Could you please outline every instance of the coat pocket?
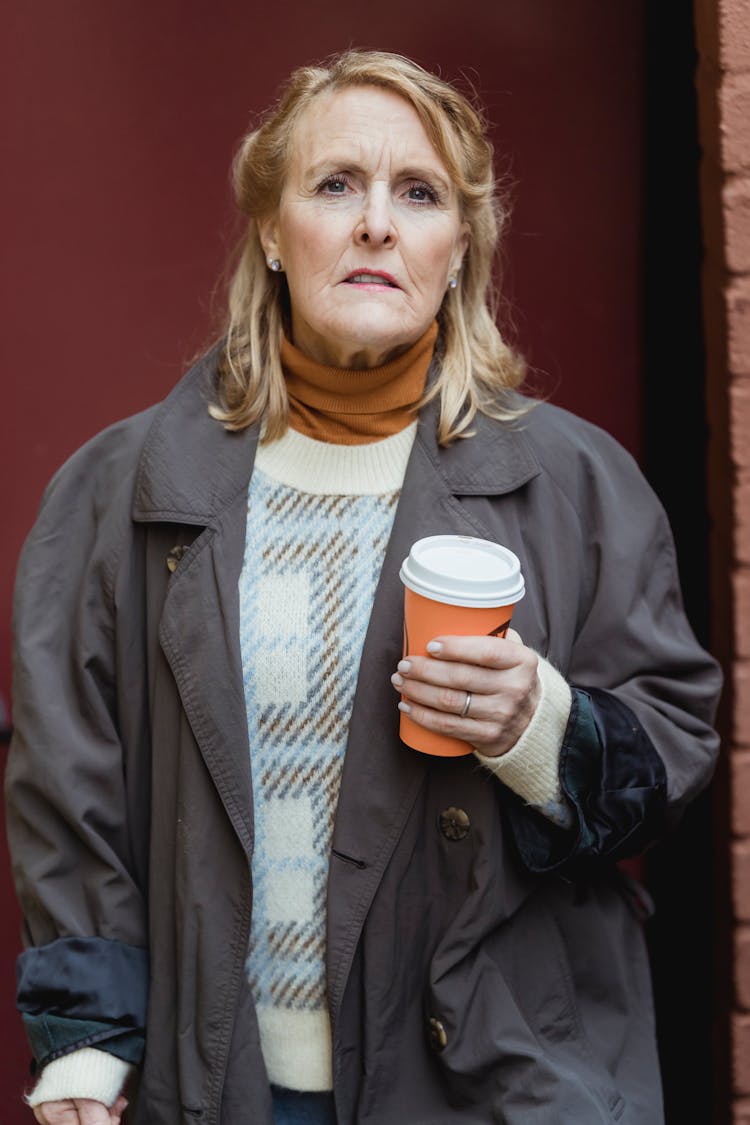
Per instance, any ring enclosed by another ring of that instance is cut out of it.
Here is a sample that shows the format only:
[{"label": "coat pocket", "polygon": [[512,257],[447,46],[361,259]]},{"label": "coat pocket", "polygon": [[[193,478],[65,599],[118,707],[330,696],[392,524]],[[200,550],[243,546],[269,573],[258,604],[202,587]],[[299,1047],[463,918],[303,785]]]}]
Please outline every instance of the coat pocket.
[{"label": "coat pocket", "polygon": [[[568,959],[565,943],[553,909],[547,904],[545,888],[541,888],[517,912],[459,960],[454,957],[451,971],[434,975],[427,995],[428,1025],[439,1030],[431,1038],[431,1048],[439,1064],[451,1104],[484,1106],[488,1119],[510,1125],[547,1125],[558,1120],[555,1107],[566,1107],[564,1120],[581,1125],[595,1125],[624,1119],[626,1100],[603,1061],[591,1047],[577,1001],[576,984]],[[441,965],[440,948],[432,965]]]}]

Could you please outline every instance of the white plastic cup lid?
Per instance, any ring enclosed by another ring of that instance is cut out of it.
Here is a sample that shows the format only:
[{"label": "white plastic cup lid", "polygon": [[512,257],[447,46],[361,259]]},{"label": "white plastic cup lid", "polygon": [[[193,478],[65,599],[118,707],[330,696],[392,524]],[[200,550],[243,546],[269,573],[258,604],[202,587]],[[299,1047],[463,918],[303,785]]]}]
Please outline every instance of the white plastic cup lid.
[{"label": "white plastic cup lid", "polygon": [[401,581],[414,592],[429,599],[453,605],[481,608],[514,604],[524,596],[525,586],[518,557],[507,548],[488,540],[466,536],[439,535],[421,539],[414,543],[400,570]]}]

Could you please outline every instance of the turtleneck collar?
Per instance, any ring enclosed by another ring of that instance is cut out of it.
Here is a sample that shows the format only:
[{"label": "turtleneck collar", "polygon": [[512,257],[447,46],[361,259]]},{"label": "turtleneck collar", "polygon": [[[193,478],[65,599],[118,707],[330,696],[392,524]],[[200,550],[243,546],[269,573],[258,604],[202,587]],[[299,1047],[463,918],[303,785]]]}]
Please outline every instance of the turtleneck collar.
[{"label": "turtleneck collar", "polygon": [[364,444],[386,438],[400,431],[414,421],[416,409],[421,399],[438,332],[436,320],[412,347],[393,360],[379,367],[360,370],[325,366],[307,357],[284,337],[281,346],[281,357],[290,405],[289,421],[293,429],[313,439],[341,445]]}]

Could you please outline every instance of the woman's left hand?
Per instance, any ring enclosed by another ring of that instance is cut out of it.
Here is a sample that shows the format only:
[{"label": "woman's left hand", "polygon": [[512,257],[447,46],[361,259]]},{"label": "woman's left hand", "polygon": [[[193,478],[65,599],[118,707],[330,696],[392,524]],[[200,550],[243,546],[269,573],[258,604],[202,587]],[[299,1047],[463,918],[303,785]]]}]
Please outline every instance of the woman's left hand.
[{"label": "woman's left hand", "polygon": [[[464,740],[489,757],[501,755],[515,744],[529,723],[539,700],[540,690],[537,673],[538,657],[534,651],[524,646],[518,634],[510,629],[506,638],[483,636],[438,636],[428,646],[429,656],[408,655],[398,663],[398,670],[391,678],[394,688],[406,698],[398,705],[413,720],[431,731]],[[467,693],[471,694],[467,711]]]}]

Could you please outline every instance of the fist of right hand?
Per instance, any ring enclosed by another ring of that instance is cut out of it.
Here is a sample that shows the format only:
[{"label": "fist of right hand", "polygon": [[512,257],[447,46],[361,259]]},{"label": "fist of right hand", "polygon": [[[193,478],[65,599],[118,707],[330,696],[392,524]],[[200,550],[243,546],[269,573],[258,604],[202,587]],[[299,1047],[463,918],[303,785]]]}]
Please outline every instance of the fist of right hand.
[{"label": "fist of right hand", "polygon": [[120,1125],[122,1115],[128,1103],[124,1097],[120,1096],[112,1107],[108,1107],[102,1103],[91,1099],[68,1099],[60,1101],[45,1102],[34,1108],[35,1119],[42,1125]]}]

